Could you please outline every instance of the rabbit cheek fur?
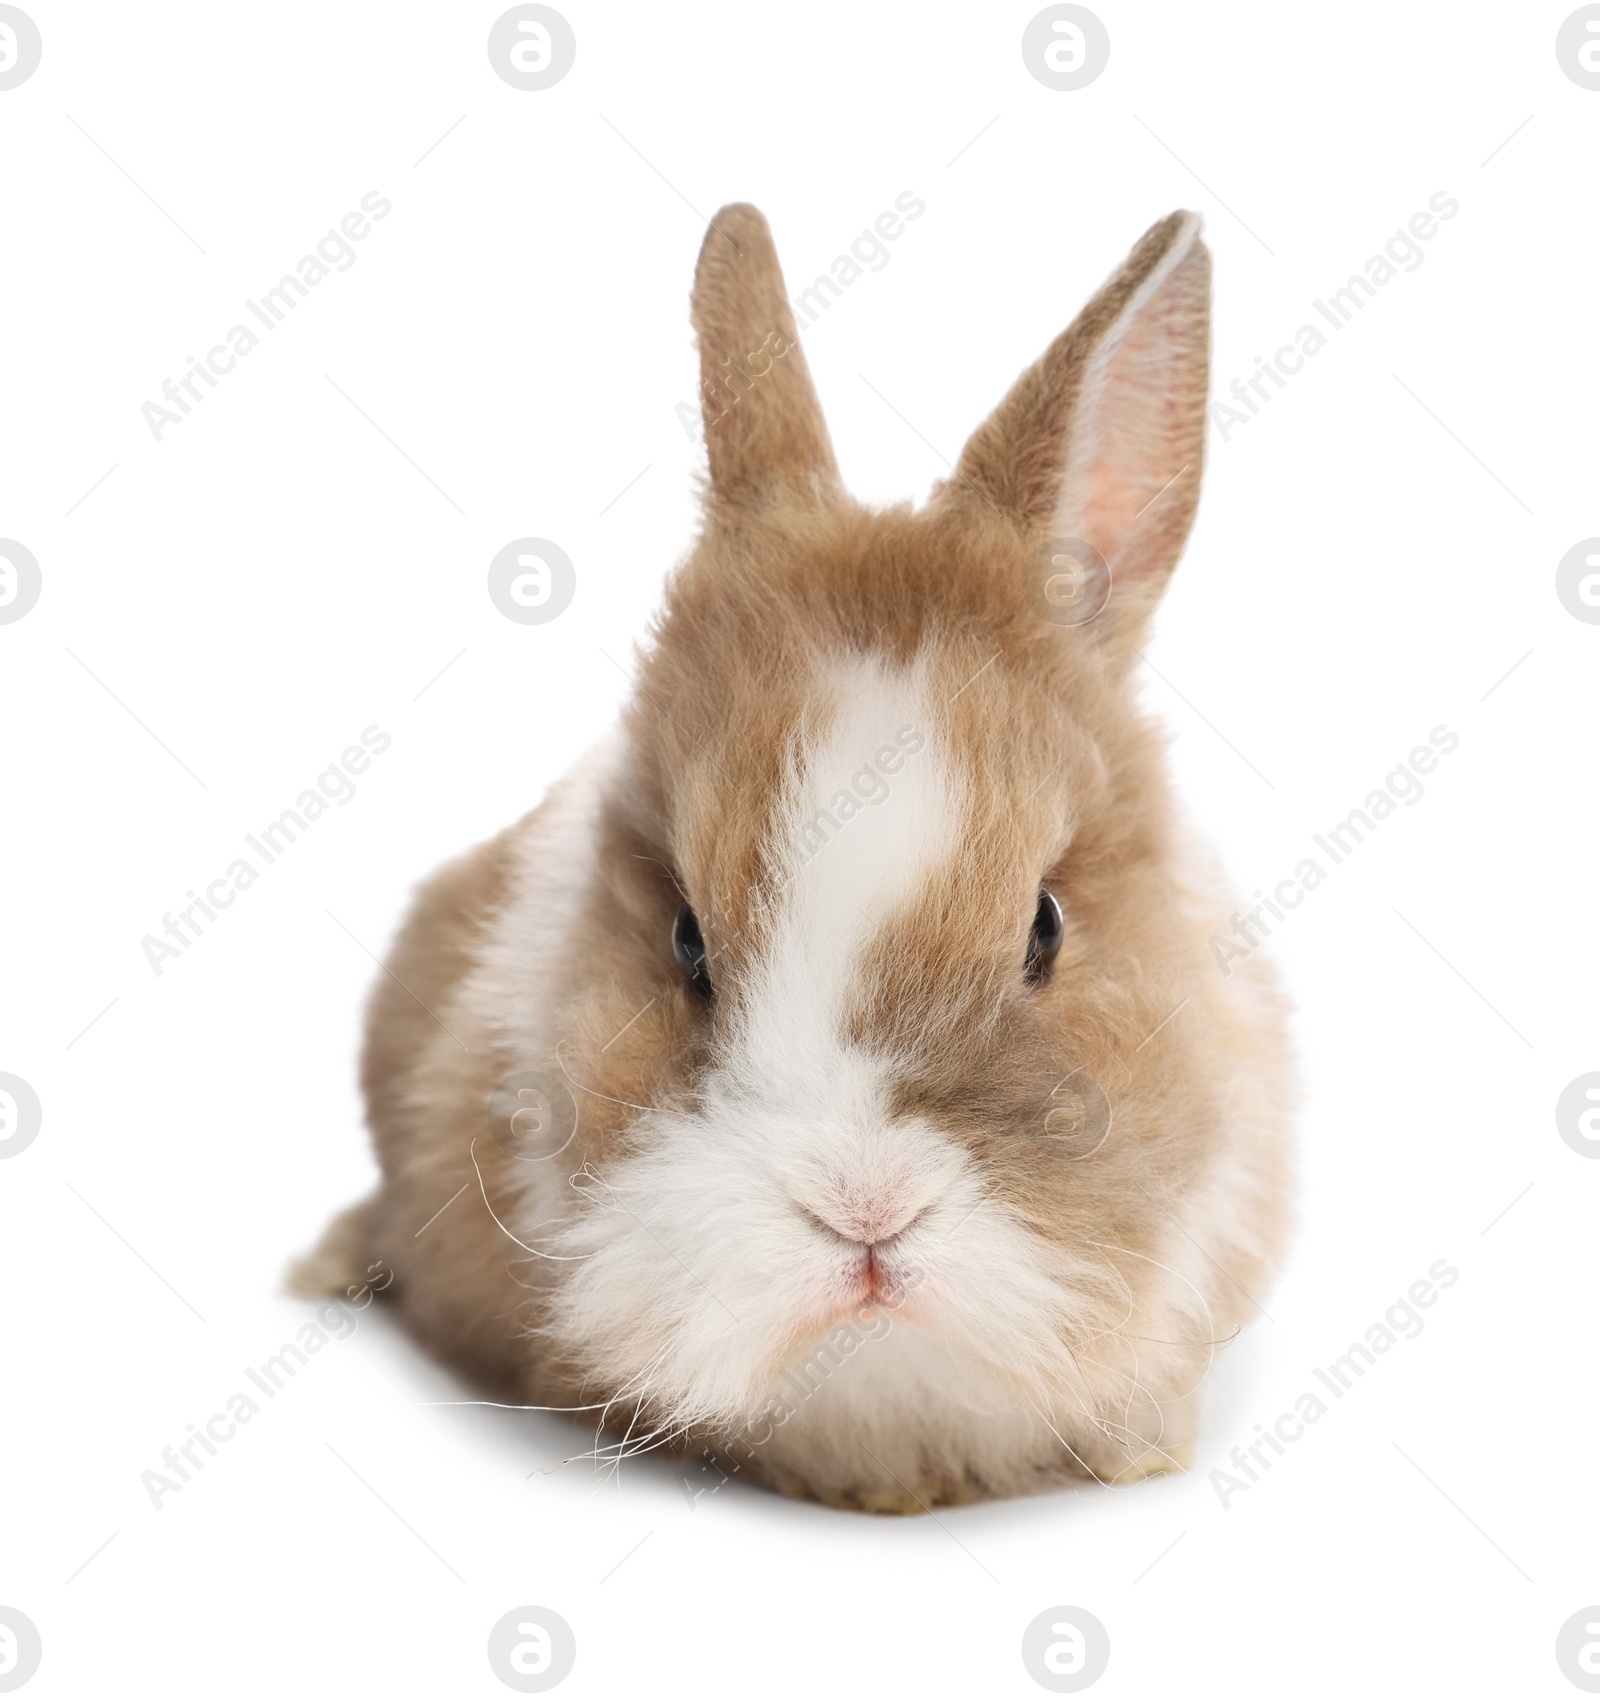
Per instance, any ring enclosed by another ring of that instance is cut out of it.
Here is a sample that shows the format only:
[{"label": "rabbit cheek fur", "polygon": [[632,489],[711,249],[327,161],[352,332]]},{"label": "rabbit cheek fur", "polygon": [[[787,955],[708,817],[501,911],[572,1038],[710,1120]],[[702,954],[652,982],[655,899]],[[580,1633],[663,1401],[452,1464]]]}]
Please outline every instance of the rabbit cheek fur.
[{"label": "rabbit cheek fur", "polygon": [[[608,1456],[662,1443],[791,1492],[858,1509],[905,1510],[1037,1490],[1076,1475],[1122,1482],[1187,1463],[1207,1369],[1265,1295],[1286,1227],[1288,1082],[1281,1005],[1255,954],[1224,977],[1206,946],[1231,906],[1174,815],[1156,732],[1138,714],[1129,678],[1147,617],[1186,539],[1199,487],[1208,355],[1209,261],[1190,213],[1161,222],[971,439],[954,474],[922,509],[863,510],[842,491],[764,220],[737,205],[718,214],[702,252],[693,305],[706,384],[709,475],[703,536],[675,576],[623,722],[525,819],[425,885],[373,997],[363,1076],[384,1179],[301,1268],[303,1289],[333,1289],[379,1260],[397,1274],[387,1298],[431,1350],[510,1401],[585,1411]],[[577,1129],[556,1157],[521,1161],[490,1136],[485,1107],[503,1078],[525,1068],[566,1081]],[[1111,567],[1104,611],[1079,625],[1053,623],[1037,595],[1059,536],[1085,539]],[[1060,955],[1037,983],[1023,970],[1042,886],[1065,916]],[[673,920],[685,902],[700,920],[713,991],[702,997],[672,955]]]}]

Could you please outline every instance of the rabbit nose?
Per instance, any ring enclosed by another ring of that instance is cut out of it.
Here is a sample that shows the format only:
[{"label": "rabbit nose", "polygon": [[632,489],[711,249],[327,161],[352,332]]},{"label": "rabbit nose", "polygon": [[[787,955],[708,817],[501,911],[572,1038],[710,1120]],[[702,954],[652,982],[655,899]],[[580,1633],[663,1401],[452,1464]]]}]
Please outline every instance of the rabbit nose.
[{"label": "rabbit nose", "polygon": [[827,1235],[869,1248],[884,1244],[901,1234],[926,1212],[926,1205],[916,1201],[887,1198],[865,1198],[847,1202],[835,1201],[825,1204],[800,1204],[802,1211],[814,1225]]}]

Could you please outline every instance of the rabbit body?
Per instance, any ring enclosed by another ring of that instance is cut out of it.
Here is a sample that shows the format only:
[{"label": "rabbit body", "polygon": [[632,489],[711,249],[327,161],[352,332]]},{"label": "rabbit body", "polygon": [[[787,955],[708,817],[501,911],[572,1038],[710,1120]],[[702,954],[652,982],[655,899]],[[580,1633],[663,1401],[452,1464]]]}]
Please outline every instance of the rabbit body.
[{"label": "rabbit body", "polygon": [[1122,1482],[1188,1463],[1203,1382],[1218,1349],[1259,1311],[1287,1234],[1291,1089],[1283,1005],[1258,951],[1223,971],[1208,945],[1233,905],[1175,811],[1157,732],[1139,713],[1130,680],[1148,617],[1187,536],[1199,488],[1208,364],[1209,261],[1190,213],[1156,224],[1067,332],[1019,380],[924,507],[869,511],[843,493],[764,220],[738,205],[712,221],[694,287],[710,462],[703,534],[676,573],[621,723],[521,822],[442,869],[421,889],[372,1000],[362,1073],[383,1179],[301,1268],[304,1289],[337,1290],[377,1260],[396,1271],[385,1297],[430,1350],[506,1401],[576,1411],[611,1457],[660,1444],[793,1493],[848,1507],[900,1511],[1039,1490],[1074,1476]]}]

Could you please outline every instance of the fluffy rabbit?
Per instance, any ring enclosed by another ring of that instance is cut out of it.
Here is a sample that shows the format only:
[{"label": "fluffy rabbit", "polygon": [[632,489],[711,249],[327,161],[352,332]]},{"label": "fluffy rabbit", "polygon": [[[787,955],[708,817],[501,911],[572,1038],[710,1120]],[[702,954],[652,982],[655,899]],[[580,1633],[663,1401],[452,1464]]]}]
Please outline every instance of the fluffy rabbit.
[{"label": "fluffy rabbit", "polygon": [[839,1507],[898,1512],[1039,1490],[1075,1476],[1120,1483],[1188,1464],[1207,1369],[1265,1296],[1288,1220],[1290,1092],[1282,1005],[1256,954],[1224,976],[1205,944],[1231,905],[1174,814],[1158,732],[1139,714],[1131,678],[1147,622],[1192,525],[1204,452],[1210,267],[1196,215],[1178,211],[1150,229],[1074,323],[1014,385],[924,507],[868,511],[844,493],[764,218],[734,204],[709,227],[693,288],[710,466],[702,535],[675,575],[621,724],[517,824],[443,868],[422,889],[372,999],[362,1075],[383,1181],[297,1270],[300,1290],[339,1293],[380,1262],[396,1275],[385,1296],[422,1344],[503,1401],[582,1413],[612,1458],[654,1445]]}]

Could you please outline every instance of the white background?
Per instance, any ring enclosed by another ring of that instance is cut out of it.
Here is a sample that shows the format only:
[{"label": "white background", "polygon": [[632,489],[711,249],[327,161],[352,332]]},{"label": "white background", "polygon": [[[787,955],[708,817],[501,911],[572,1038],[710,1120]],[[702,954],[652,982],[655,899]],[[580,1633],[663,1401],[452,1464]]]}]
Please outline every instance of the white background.
[{"label": "white background", "polygon": [[[1065,1602],[1093,1611],[1112,1637],[1103,1693],[1570,1692],[1552,1650],[1560,1623],[1595,1602],[1594,1231],[1600,1172],[1556,1135],[1557,1094],[1597,1066],[1594,737],[1599,632],[1560,605],[1555,562],[1599,527],[1594,182],[1600,99],[1561,74],[1553,44],[1567,4],[1308,7],[1101,3],[1112,59],[1092,87],[1053,93],[1027,74],[1019,42],[1035,6],[594,6],[566,0],[577,65],[553,90],[519,93],[492,73],[485,42],[500,6],[65,7],[28,0],[45,45],[38,73],[0,99],[5,264],[0,529],[38,556],[44,594],[0,639],[6,815],[0,1063],[39,1092],[44,1130],[0,1171],[1,1601],[28,1613],[45,1640],[35,1691],[500,1693],[484,1645],[503,1612],[533,1602],[561,1612],[578,1636],[570,1692],[1033,1692],[1020,1637],[1037,1613]],[[362,999],[415,880],[525,810],[612,717],[664,576],[692,534],[699,451],[673,410],[697,395],[685,302],[706,214],[736,198],[764,208],[796,291],[909,189],[927,210],[805,336],[847,479],[865,500],[920,498],[970,429],[1157,216],[1197,207],[1215,256],[1217,389],[1252,369],[1441,189],[1461,212],[1248,426],[1211,440],[1205,497],[1141,684],[1171,736],[1176,779],[1245,891],[1279,880],[1438,724],[1461,745],[1267,944],[1299,1003],[1304,1221],[1269,1313],[1218,1361],[1191,1475],[882,1522],[727,1488],[691,1507],[672,1467],[649,1458],[598,1481],[578,1429],[552,1417],[430,1406],[465,1394],[374,1312],[319,1356],[185,1488],[154,1510],[139,1479],[305,1322],[280,1272],[373,1177],[353,1075]],[[359,786],[158,978],[139,945],[372,723],[394,739]],[[1209,1479],[1441,1256],[1461,1271],[1455,1288],[1257,1484],[1222,1507]],[[374,188],[394,210],[182,424],[154,441],[141,409]],[[577,566],[576,600],[552,625],[513,625],[485,594],[489,558],[526,534],[556,539]]]}]

